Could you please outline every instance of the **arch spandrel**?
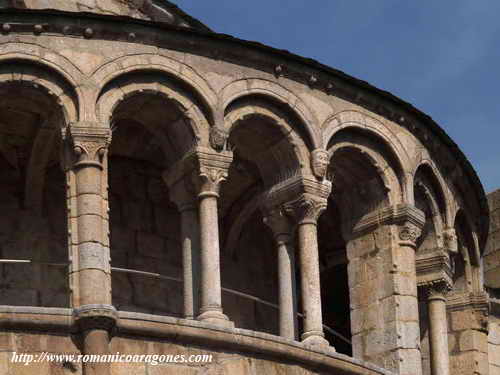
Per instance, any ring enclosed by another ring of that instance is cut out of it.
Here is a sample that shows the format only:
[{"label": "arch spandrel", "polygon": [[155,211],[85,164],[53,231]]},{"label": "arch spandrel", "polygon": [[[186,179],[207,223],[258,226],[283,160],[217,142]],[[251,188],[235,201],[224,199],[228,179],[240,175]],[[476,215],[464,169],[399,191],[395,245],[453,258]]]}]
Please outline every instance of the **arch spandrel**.
[{"label": "arch spandrel", "polygon": [[322,147],[322,142],[320,133],[318,129],[318,121],[312,112],[300,98],[291,91],[280,85],[274,82],[267,80],[255,78],[246,78],[240,80],[234,81],[223,88],[219,94],[220,106],[224,111],[234,102],[242,98],[249,96],[259,96],[278,103],[286,107],[298,118],[308,137],[305,143],[310,144],[311,150]]}]

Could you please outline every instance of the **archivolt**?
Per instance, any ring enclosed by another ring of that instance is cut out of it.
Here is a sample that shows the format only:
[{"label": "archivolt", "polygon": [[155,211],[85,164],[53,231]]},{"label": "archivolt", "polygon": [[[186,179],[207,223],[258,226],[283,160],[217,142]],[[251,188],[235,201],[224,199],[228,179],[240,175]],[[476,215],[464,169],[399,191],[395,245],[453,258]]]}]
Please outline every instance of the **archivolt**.
[{"label": "archivolt", "polygon": [[201,142],[208,145],[208,139],[209,125],[207,120],[200,108],[192,99],[189,94],[174,84],[169,78],[162,75],[153,75],[153,77],[147,72],[136,72],[129,75],[121,76],[116,78],[104,87],[97,101],[96,108],[96,115],[99,121],[106,126],[111,126],[111,118],[116,107],[124,100],[134,95],[150,94],[163,96],[167,100],[174,100],[178,106],[178,108],[184,115],[191,128],[196,143]]},{"label": "archivolt", "polygon": [[[217,96],[215,92],[204,78],[200,75],[191,67],[183,63],[168,57],[155,54],[140,54],[134,55],[124,56],[100,66],[97,70],[92,73],[93,80],[100,85],[100,90],[95,94],[99,95],[106,85],[120,76],[134,72],[156,72],[173,81],[177,81],[190,89],[192,96],[200,99],[208,122],[213,123],[215,116],[214,111],[217,105]],[[98,96],[96,96],[94,102],[97,102]]]},{"label": "archivolt", "polygon": [[328,151],[331,159],[334,164],[335,162],[335,153],[336,153],[342,150],[351,149],[355,150],[364,156],[370,163],[375,170],[376,170],[388,192],[389,202],[392,205],[402,203],[403,199],[401,192],[403,191],[399,180],[393,169],[383,156],[379,152],[363,142],[354,143],[352,142],[342,141],[334,144]]},{"label": "archivolt", "polygon": [[232,82],[223,88],[219,94],[220,102],[220,107],[226,111],[230,104],[243,97],[250,96],[259,96],[263,98],[267,98],[272,102],[277,102],[286,107],[300,120],[301,124],[297,124],[297,126],[302,126],[307,134],[309,139],[303,141],[313,149],[321,148],[321,137],[318,131],[318,122],[313,114],[303,102],[303,101],[292,92],[280,85],[271,81],[255,78],[247,78]]},{"label": "archivolt", "polygon": [[79,96],[74,86],[56,71],[50,67],[35,61],[23,59],[11,56],[8,58],[0,58],[0,84],[5,83],[18,83],[31,86],[36,89],[40,89],[53,98],[55,104],[60,107],[65,120],[63,125],[79,120]]},{"label": "archivolt", "polygon": [[404,200],[408,202],[413,202],[413,197],[408,194],[413,192],[413,189],[407,186],[410,182],[408,176],[412,170],[412,164],[409,156],[404,146],[397,136],[392,133],[382,122],[372,117],[357,111],[344,111],[336,114],[327,119],[322,127],[323,131],[323,142],[327,147],[336,133],[347,128],[359,129],[381,140],[386,145],[398,164],[396,167],[401,170],[402,175],[398,176],[401,180],[401,185],[404,196]]},{"label": "archivolt", "polygon": [[[256,100],[256,98],[251,98],[251,100],[243,100],[233,106],[228,108],[228,112],[225,117],[224,126],[229,135],[240,122],[253,117],[261,117],[270,120],[281,132],[284,138],[277,149],[284,151],[281,153],[275,153],[273,156],[275,163],[264,166],[260,165],[259,167],[270,169],[270,174],[274,168],[275,174],[284,173],[286,168],[291,173],[298,173],[301,169],[306,174],[311,174],[309,163],[309,155],[308,148],[304,141],[291,125],[289,117],[279,109],[263,100]],[[288,176],[281,176],[282,180]]]},{"label": "archivolt", "polygon": [[[439,195],[433,199],[441,199],[443,206],[444,210],[443,223],[447,227],[453,227],[454,223],[452,219],[452,203],[453,199],[447,186],[442,176],[432,160],[428,159],[423,159],[418,165],[415,169],[413,173],[410,174],[411,180],[408,185],[409,186],[413,187],[416,175],[418,171],[422,168],[426,168],[428,172],[427,173],[431,179],[431,181],[435,188],[430,190],[438,190],[433,193]],[[438,204],[438,201],[435,201],[435,204]],[[437,208],[439,210],[439,204]]]}]

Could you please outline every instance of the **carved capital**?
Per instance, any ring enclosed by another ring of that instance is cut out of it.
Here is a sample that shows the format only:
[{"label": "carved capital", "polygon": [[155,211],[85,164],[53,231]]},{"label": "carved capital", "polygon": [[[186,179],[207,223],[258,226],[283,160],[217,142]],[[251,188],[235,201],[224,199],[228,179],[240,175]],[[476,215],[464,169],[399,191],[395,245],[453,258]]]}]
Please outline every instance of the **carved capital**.
[{"label": "carved capital", "polygon": [[317,149],[311,152],[311,168],[314,176],[321,180],[325,178],[327,173],[330,158],[329,153],[325,150]]},{"label": "carved capital", "polygon": [[300,197],[283,205],[284,212],[296,223],[300,225],[303,224],[316,224],[320,216],[327,207],[327,199],[309,194],[302,194]]},{"label": "carved capital", "polygon": [[270,210],[296,200],[299,197],[305,194],[309,196],[315,196],[326,201],[331,192],[331,183],[325,180],[320,182],[311,176],[304,176],[298,175],[282,181],[274,185],[264,193],[264,205]]},{"label": "carved capital", "polygon": [[98,127],[97,124],[85,123],[80,123],[76,124],[71,124],[66,135],[67,147],[66,159],[73,168],[88,166],[102,168],[103,161],[111,141],[111,133],[110,129],[103,127]]},{"label": "carved capital", "polygon": [[229,133],[223,129],[215,126],[210,128],[209,140],[211,147],[215,150],[221,152],[219,151],[227,150],[228,148],[228,143]]},{"label": "carved capital", "polygon": [[422,227],[410,221],[406,221],[400,225],[399,232],[399,239],[401,244],[416,247],[417,240],[421,236],[422,232]]},{"label": "carved capital", "polygon": [[282,209],[278,208],[264,214],[263,222],[270,228],[276,241],[278,242],[289,242],[292,229],[292,225],[290,220]]},{"label": "carved capital", "polygon": [[422,287],[424,292],[426,296],[429,301],[434,300],[441,300],[446,301],[446,295],[451,291],[452,287],[450,283],[445,280],[437,280]]},{"label": "carved capital", "polygon": [[445,250],[446,250],[451,253],[454,254],[458,253],[458,239],[454,228],[448,228],[443,231],[444,246]]}]

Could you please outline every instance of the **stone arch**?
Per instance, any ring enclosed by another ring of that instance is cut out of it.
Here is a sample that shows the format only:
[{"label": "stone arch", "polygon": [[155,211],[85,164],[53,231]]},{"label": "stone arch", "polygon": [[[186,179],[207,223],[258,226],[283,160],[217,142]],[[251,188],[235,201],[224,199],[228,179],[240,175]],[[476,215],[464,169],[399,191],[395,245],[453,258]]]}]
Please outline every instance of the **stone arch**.
[{"label": "stone arch", "polygon": [[481,282],[480,269],[481,261],[478,246],[478,239],[469,216],[467,214],[466,210],[460,208],[457,212],[454,219],[454,227],[457,235],[458,243],[458,253],[455,259],[455,263],[459,265],[463,259],[463,275],[459,273],[460,269],[456,266],[455,276],[455,283],[460,277],[464,277],[465,285],[462,285],[464,292],[478,292],[481,288]]},{"label": "stone arch", "polygon": [[68,81],[65,74],[50,64],[42,63],[31,56],[19,53],[0,55],[0,85],[13,85],[19,89],[30,90],[35,94],[47,98],[47,104],[40,104],[40,108],[32,108],[28,98],[23,95],[8,96],[2,98],[2,105],[14,108],[18,106],[30,108],[34,111],[40,110],[39,128],[34,139],[26,172],[24,205],[33,209],[38,212],[41,210],[42,198],[45,182],[45,169],[57,141],[57,137],[62,135],[61,130],[70,123],[78,121],[80,100],[75,83]]},{"label": "stone arch", "polygon": [[349,139],[342,142],[343,147],[350,147],[355,148],[366,157],[369,159],[373,167],[378,171],[380,176],[389,190],[392,204],[404,202],[407,198],[406,191],[406,177],[404,171],[403,163],[394,150],[391,143],[387,142],[385,137],[381,137],[379,133],[357,125],[345,124],[332,132],[332,136],[328,140],[328,149],[332,158],[333,157],[332,148],[335,148],[336,138],[341,135]]},{"label": "stone arch", "polygon": [[[53,51],[34,44],[18,43],[6,43],[1,45],[0,58],[0,65],[13,61],[21,61],[38,69],[39,73],[45,72],[40,75],[26,75],[25,80],[37,80],[36,83],[52,91],[55,95],[64,91],[56,88],[59,86],[56,82],[66,82],[68,88],[70,88],[74,96],[74,110],[68,112],[67,122],[77,121],[84,112],[84,94],[80,84],[86,79],[83,72],[76,67],[71,61]],[[62,104],[72,105],[65,101],[61,98]]]},{"label": "stone arch", "polygon": [[437,202],[442,213],[443,224],[447,227],[453,227],[452,213],[453,209],[452,204],[453,199],[446,183],[438,168],[431,159],[425,158],[420,161],[416,166],[414,170],[410,175],[411,179],[411,183],[407,183],[409,187],[413,187],[416,176],[418,172],[424,170],[427,177],[432,185],[432,188],[436,196]]},{"label": "stone arch", "polygon": [[401,174],[398,178],[400,179],[405,201],[409,203],[413,203],[412,189],[408,187],[410,180],[408,176],[412,170],[412,164],[409,156],[401,140],[389,129],[380,121],[366,114],[356,111],[342,111],[328,118],[322,125],[323,143],[328,146],[335,134],[344,129],[349,128],[359,129],[383,142],[394,157]]},{"label": "stone arch", "polygon": [[[71,123],[80,120],[81,97],[74,80],[56,66],[32,55],[14,52],[2,54],[0,58],[0,150],[0,161],[3,177],[1,186],[2,208],[5,213],[2,227],[10,233],[1,257],[29,260],[24,267],[14,266],[5,271],[17,275],[13,283],[16,294],[28,294],[19,303],[23,305],[52,306],[66,307],[69,303],[68,270],[62,267],[56,270],[47,267],[45,263],[50,259],[54,262],[68,262],[66,221],[67,217],[66,182],[61,166],[60,151],[64,129]],[[55,290],[47,290],[42,280],[50,278]]]},{"label": "stone arch", "polygon": [[[134,97],[147,97],[161,99],[166,103],[172,103],[181,116],[178,120],[162,129],[148,129],[158,137],[165,153],[175,156],[172,152],[168,153],[168,149],[174,149],[176,157],[180,157],[195,144],[203,144],[208,145],[209,123],[198,103],[185,91],[174,83],[167,77],[144,71],[136,71],[125,75],[117,77],[106,85],[98,98],[96,106],[96,115],[99,122],[105,126],[112,126],[113,117],[117,108],[126,101]],[[165,135],[168,131],[174,138],[175,142]],[[146,123],[141,124],[147,128],[150,124]]]},{"label": "stone arch", "polygon": [[63,112],[65,125],[79,120],[79,97],[75,87],[68,81],[57,71],[48,66],[30,60],[15,58],[11,57],[4,59],[0,58],[0,84],[7,83],[17,83],[30,86],[36,89],[42,89],[47,95],[51,96]]},{"label": "stone arch", "polygon": [[308,147],[303,137],[297,132],[294,120],[285,112],[280,108],[260,97],[248,96],[250,97],[240,97],[226,108],[226,112],[224,124],[225,131],[231,136],[238,127],[245,121],[261,120],[272,125],[270,127],[281,134],[279,141],[273,144],[262,153],[257,155],[253,155],[254,158],[265,158],[266,162],[257,163],[265,183],[270,184],[285,180],[299,173],[311,174],[310,168]]},{"label": "stone arch", "polygon": [[274,82],[267,80],[255,78],[246,78],[240,80],[234,81],[224,87],[219,94],[220,106],[224,111],[234,102],[243,97],[250,96],[259,96],[285,107],[300,120],[300,126],[304,127],[304,132],[307,136],[306,144],[309,143],[311,150],[323,147],[321,137],[318,131],[318,121],[314,115],[301,99],[291,91],[280,85]]},{"label": "stone arch", "polygon": [[[331,147],[328,151],[330,155],[331,160],[335,158],[335,153],[343,150],[350,149],[354,150],[366,158],[379,174],[389,195],[390,205],[395,204],[402,203],[402,198],[400,193],[401,189],[398,179],[396,175],[389,164],[379,153],[365,145],[346,142],[340,142]],[[396,190],[390,187],[392,186],[397,186]]]},{"label": "stone arch", "polygon": [[170,81],[174,81],[185,89],[194,98],[198,100],[208,122],[213,124],[216,117],[217,99],[217,95],[213,89],[206,80],[191,67],[179,61],[165,56],[154,54],[140,54],[134,55],[122,56],[99,67],[91,73],[92,79],[99,84],[100,88],[95,94],[94,103],[96,102],[105,86],[118,77],[134,72],[155,72]]}]

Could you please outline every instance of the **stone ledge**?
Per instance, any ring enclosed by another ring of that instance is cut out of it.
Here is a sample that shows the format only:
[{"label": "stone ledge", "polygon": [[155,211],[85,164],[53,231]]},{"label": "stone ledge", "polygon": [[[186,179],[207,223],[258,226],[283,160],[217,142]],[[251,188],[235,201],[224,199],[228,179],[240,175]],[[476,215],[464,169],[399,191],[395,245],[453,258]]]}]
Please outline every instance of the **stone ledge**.
[{"label": "stone ledge", "polygon": [[227,349],[247,353],[258,354],[293,362],[304,364],[315,369],[332,371],[336,374],[364,374],[368,375],[375,374],[391,375],[392,373],[366,362],[341,354],[333,352],[330,348],[310,348],[299,342],[285,339],[281,337],[265,333],[236,328],[225,328],[193,320],[180,319],[166,316],[157,316],[148,314],[119,311],[118,335],[122,333],[146,337],[150,336],[173,339],[180,342],[193,343],[220,349]]},{"label": "stone ledge", "polygon": [[[188,344],[195,344],[215,349],[225,349],[251,355],[256,354],[289,362],[303,364],[311,368],[332,372],[339,375],[393,375],[393,373],[366,362],[341,354],[334,352],[329,348],[308,347],[302,343],[269,334],[243,329],[221,327],[194,320],[189,320],[171,317],[131,312],[119,311],[116,335],[124,334],[133,336],[171,339],[177,342]],[[75,328],[75,322],[73,316],[73,308],[58,308],[11,306],[0,306],[0,328],[13,330],[26,329],[50,333],[55,332],[73,332]]]}]

